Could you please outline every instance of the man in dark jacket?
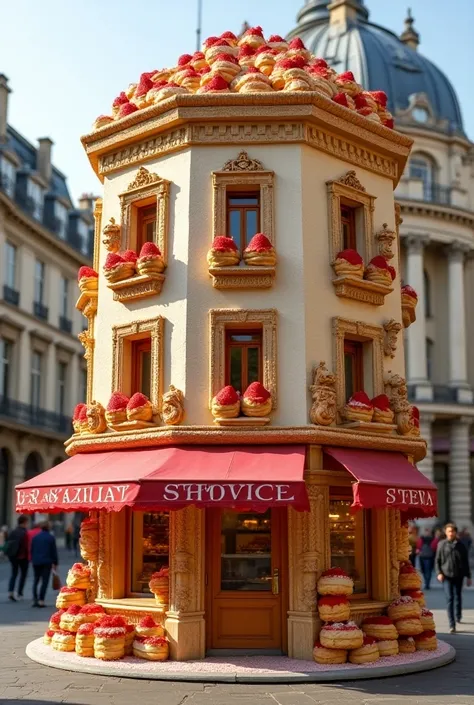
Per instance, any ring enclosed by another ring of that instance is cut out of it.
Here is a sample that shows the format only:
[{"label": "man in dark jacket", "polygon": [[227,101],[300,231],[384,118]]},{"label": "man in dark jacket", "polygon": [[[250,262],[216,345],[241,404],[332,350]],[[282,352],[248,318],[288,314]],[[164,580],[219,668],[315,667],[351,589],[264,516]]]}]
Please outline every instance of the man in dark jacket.
[{"label": "man in dark jacket", "polygon": [[[49,523],[45,522],[41,527],[41,532],[34,536],[31,543],[31,553],[34,572],[33,595],[33,607],[45,607],[45,597],[52,568],[56,569],[58,562],[58,558],[56,540],[49,530]],[[41,586],[38,600],[38,585],[41,580]]]},{"label": "man in dark jacket", "polygon": [[[471,586],[471,572],[466,548],[457,535],[457,527],[453,524],[447,524],[445,528],[446,539],[440,541],[437,548],[436,559],[436,568],[439,581],[443,583],[447,602],[447,610],[451,634],[456,631],[456,621],[460,624],[462,617],[462,591],[464,578],[467,578],[467,585]],[[454,605],[456,600],[456,620]]]},{"label": "man in dark jacket", "polygon": [[[9,533],[4,551],[10,561],[11,567],[11,574],[9,584],[9,598],[12,602],[23,598],[23,592],[28,570],[29,560],[27,527],[28,523],[28,517],[22,514],[18,519],[17,527]],[[17,595],[15,597],[15,586],[19,572],[20,576]]]}]

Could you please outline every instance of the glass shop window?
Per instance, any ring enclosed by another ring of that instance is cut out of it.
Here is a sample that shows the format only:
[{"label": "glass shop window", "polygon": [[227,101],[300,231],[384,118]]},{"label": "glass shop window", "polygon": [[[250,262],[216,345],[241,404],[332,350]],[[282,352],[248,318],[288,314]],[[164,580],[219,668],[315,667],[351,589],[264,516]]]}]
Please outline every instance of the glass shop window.
[{"label": "glass shop window", "polygon": [[244,393],[248,386],[253,382],[258,381],[262,382],[262,330],[254,329],[256,330],[226,330],[226,385],[230,384],[238,391]]},{"label": "glass shop window", "polygon": [[132,593],[151,594],[148,585],[151,575],[162,568],[169,566],[169,512],[133,512],[131,526],[131,584],[130,588]]},{"label": "glass shop window", "polygon": [[355,393],[359,391],[364,391],[364,375],[363,342],[344,339],[344,361],[345,383],[345,397],[346,401]]},{"label": "glass shop window", "polygon": [[132,341],[131,348],[131,386],[130,395],[140,392],[150,398],[151,388],[151,338]]},{"label": "glass shop window", "polygon": [[329,514],[331,562],[331,567],[339,567],[349,574],[354,579],[354,594],[361,596],[368,596],[369,590],[368,578],[369,568],[367,564],[368,550],[368,512],[363,510],[352,515],[350,508],[352,503],[352,499],[331,496]]},{"label": "glass shop window", "polygon": [[247,193],[243,193],[228,191],[226,208],[227,218],[227,235],[233,238],[234,241],[242,254],[245,249],[254,235],[260,231],[260,223],[261,219],[260,210],[261,199],[259,190]]},{"label": "glass shop window", "polygon": [[254,513],[238,513],[231,511],[223,511],[221,522],[221,591],[271,591],[272,587],[271,530],[271,509],[262,514]]},{"label": "glass shop window", "polygon": [[133,206],[135,226],[135,245],[134,249],[139,253],[143,245],[147,242],[156,242],[157,212],[157,199],[145,202]]},{"label": "glass shop window", "polygon": [[348,249],[357,250],[356,223],[356,209],[347,205],[341,204],[341,221],[343,249]]}]

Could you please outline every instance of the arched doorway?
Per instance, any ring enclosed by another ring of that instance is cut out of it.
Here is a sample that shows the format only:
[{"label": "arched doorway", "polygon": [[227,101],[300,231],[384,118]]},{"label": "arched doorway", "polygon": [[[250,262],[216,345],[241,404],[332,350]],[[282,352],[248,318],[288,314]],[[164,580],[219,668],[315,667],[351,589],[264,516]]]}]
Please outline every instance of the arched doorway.
[{"label": "arched doorway", "polygon": [[27,456],[24,467],[25,469],[24,475],[25,481],[31,479],[43,471],[43,462],[41,456],[35,450]]},{"label": "arched doorway", "polygon": [[10,474],[12,465],[10,452],[5,448],[1,448],[0,451],[0,526],[8,523],[8,508],[10,484]]}]

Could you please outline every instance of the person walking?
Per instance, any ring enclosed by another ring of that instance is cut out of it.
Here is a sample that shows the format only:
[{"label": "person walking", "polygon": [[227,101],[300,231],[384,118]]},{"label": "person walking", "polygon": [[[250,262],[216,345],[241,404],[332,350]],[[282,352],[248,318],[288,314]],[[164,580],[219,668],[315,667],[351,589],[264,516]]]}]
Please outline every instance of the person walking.
[{"label": "person walking", "polygon": [[456,623],[462,623],[462,592],[464,580],[466,577],[468,586],[472,585],[470,567],[466,547],[458,538],[456,524],[446,524],[445,531],[446,539],[441,540],[438,545],[435,560],[438,580],[443,584],[447,602],[447,608],[450,630],[453,634],[456,630]]},{"label": "person walking", "polygon": [[[48,522],[44,522],[41,527],[41,531],[37,535],[33,537],[31,544],[31,551],[34,574],[33,593],[33,607],[45,607],[45,599],[51,571],[56,569],[58,562],[58,557],[56,541],[55,537],[50,532]],[[38,587],[41,580],[41,585],[38,597]]]},{"label": "person walking", "polygon": [[435,561],[436,549],[436,545],[431,531],[429,528],[425,528],[422,536],[417,541],[417,555],[419,556],[420,566],[424,581],[424,589],[429,591]]},{"label": "person walking", "polygon": [[[9,582],[9,598],[12,602],[23,598],[23,592],[27,576],[29,563],[28,550],[28,535],[27,531],[28,517],[24,515],[20,515],[17,523],[17,527],[10,532],[8,536],[4,552],[10,561],[11,567],[11,574]],[[19,575],[18,591],[15,595],[15,587],[18,575]]]}]

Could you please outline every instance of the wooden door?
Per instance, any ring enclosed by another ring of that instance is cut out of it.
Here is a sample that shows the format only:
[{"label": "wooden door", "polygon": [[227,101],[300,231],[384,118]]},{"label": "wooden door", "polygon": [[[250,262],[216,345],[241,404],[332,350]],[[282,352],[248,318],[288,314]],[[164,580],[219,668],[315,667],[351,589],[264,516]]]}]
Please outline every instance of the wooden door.
[{"label": "wooden door", "polygon": [[264,514],[247,512],[241,513],[229,510],[208,510],[206,533],[206,597],[207,649],[261,649],[286,651],[287,569],[288,562],[286,557],[287,537],[286,510],[269,510]]}]

